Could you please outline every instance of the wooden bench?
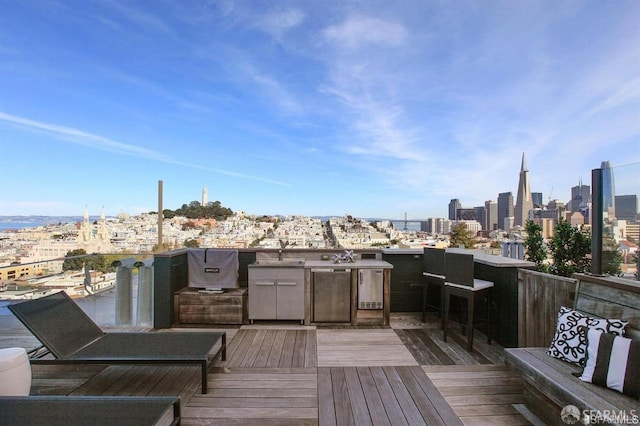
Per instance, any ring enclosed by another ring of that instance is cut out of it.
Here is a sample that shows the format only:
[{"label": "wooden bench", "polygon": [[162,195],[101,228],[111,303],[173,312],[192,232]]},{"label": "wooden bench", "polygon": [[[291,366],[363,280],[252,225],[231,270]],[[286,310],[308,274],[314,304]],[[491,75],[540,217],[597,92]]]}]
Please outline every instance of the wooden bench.
[{"label": "wooden bench", "polygon": [[[561,419],[561,410],[568,405],[573,405],[579,409],[581,413],[585,410],[594,410],[601,412],[625,413],[630,416],[634,415],[638,416],[636,421],[640,421],[640,402],[613,390],[584,382],[572,374],[581,371],[581,367],[550,357],[546,352],[548,348],[515,348],[506,350],[505,362],[522,376],[524,388],[526,407],[547,424],[566,425]],[[594,317],[623,319],[629,322],[624,336],[640,340],[640,283],[625,279],[596,277],[582,274],[575,274],[574,278],[578,279],[574,301],[574,309]]]}]

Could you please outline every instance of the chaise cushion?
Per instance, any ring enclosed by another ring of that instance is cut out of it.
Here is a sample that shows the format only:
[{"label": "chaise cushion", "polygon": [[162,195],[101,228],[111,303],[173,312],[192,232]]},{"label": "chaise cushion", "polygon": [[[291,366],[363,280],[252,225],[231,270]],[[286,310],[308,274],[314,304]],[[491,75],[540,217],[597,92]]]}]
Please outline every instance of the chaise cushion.
[{"label": "chaise cushion", "polygon": [[580,377],[583,381],[610,388],[636,399],[640,398],[640,342],[627,338],[603,332],[599,330],[589,328],[583,330],[588,343],[585,367]]},{"label": "chaise cushion", "polygon": [[584,366],[587,348],[587,342],[585,333],[581,332],[581,327],[587,327],[616,335],[622,335],[628,322],[617,319],[608,319],[594,318],[572,309],[565,307],[561,307],[558,316],[556,331],[555,335],[547,352],[551,356],[580,366]]}]

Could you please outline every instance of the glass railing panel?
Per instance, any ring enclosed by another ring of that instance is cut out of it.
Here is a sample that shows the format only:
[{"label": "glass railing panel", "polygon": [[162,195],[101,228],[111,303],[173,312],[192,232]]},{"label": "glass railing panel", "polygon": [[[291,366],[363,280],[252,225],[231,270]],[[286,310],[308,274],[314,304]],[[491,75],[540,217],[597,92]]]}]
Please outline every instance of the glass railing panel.
[{"label": "glass railing panel", "polygon": [[16,263],[0,266],[0,315],[11,315],[6,305],[65,290],[88,315],[100,326],[133,326],[152,327],[153,254],[97,254],[71,256],[26,263]]}]

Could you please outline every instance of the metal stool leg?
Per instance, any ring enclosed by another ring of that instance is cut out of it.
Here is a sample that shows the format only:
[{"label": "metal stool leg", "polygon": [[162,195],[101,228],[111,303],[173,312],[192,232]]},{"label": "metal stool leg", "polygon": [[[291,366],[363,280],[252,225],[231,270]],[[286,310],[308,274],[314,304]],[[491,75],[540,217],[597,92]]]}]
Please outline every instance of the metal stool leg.
[{"label": "metal stool leg", "polygon": [[425,323],[426,321],[426,313],[427,295],[429,283],[425,278],[425,282],[423,284],[423,293],[422,314],[422,322]]},{"label": "metal stool leg", "polygon": [[442,317],[442,321],[443,339],[446,343],[447,339],[448,318],[449,314],[450,300],[451,295],[446,286],[443,287],[444,299],[444,312]]},{"label": "metal stool leg", "polygon": [[487,298],[486,296],[487,304],[487,316],[488,322],[487,337],[487,341],[490,346],[491,342],[492,326],[491,305],[491,295],[492,291],[490,289],[487,293]]},{"label": "metal stool leg", "polygon": [[467,350],[472,353],[473,347],[474,323],[474,316],[475,300],[474,293],[470,291],[470,294],[466,297],[467,303]]}]

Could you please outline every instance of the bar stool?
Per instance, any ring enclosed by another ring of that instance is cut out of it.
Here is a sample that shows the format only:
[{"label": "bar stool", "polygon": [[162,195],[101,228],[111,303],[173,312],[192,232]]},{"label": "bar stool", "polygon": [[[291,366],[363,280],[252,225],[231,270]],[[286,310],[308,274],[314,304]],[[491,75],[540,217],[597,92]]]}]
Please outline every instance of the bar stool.
[{"label": "bar stool", "polygon": [[451,296],[456,296],[467,300],[467,322],[466,326],[467,342],[467,350],[472,353],[473,347],[473,333],[475,318],[475,313],[474,309],[476,300],[485,297],[487,304],[487,320],[488,324],[487,331],[488,344],[491,344],[491,294],[494,284],[493,282],[476,279],[474,277],[474,266],[473,255],[469,254],[446,252],[445,259],[444,308],[443,320],[444,322],[443,333],[445,343],[447,340],[447,332],[449,317],[449,309]]},{"label": "bar stool", "polygon": [[[438,312],[441,319],[441,330],[444,325],[443,305],[444,307],[445,259],[445,250],[443,249],[425,247],[423,256],[424,262],[424,270],[423,275],[425,278],[423,282],[422,322],[424,323],[426,319],[426,310],[427,306],[435,308]],[[437,286],[439,289],[439,305],[427,305],[427,297],[429,286]]]}]

